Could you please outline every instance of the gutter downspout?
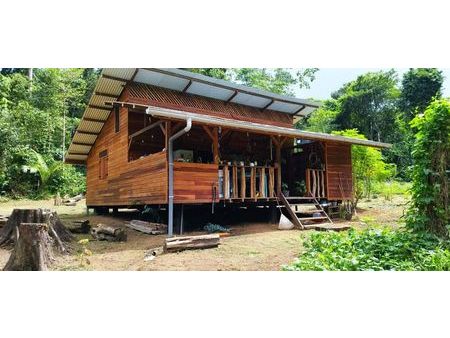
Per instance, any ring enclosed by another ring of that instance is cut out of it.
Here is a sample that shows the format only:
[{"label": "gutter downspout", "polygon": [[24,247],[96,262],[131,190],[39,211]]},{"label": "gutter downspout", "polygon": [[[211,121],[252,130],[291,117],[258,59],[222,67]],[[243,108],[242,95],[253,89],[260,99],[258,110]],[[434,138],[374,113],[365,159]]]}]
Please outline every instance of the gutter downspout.
[{"label": "gutter downspout", "polygon": [[168,155],[168,163],[169,167],[168,180],[169,180],[168,185],[168,201],[169,205],[168,210],[168,237],[173,237],[173,209],[174,195],[173,188],[174,190],[173,183],[173,175],[174,177],[173,170],[174,165],[173,154],[173,142],[178,138],[191,130],[192,124],[192,119],[187,117],[185,128],[179,131],[173,135],[169,138]]},{"label": "gutter downspout", "polygon": [[[185,117],[186,121],[186,126],[175,134],[170,137],[168,143],[168,163],[169,167],[168,170],[169,171],[168,176],[168,237],[173,237],[173,204],[174,200],[173,183],[173,175],[174,177],[173,170],[174,165],[173,154],[173,142],[178,138],[191,130],[192,124],[192,117]],[[153,116],[154,115],[151,111],[149,106],[146,110],[146,114]]]}]

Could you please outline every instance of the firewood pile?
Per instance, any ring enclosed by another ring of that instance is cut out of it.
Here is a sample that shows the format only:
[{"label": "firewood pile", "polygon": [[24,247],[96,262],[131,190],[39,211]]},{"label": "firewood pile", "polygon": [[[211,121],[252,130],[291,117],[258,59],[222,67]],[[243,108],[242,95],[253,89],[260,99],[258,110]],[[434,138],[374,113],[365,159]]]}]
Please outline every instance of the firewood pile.
[{"label": "firewood pile", "polygon": [[123,229],[119,227],[110,226],[103,224],[99,224],[95,227],[94,227],[90,230],[92,237],[96,240],[103,241],[118,242],[122,242],[127,241],[127,235],[124,229]]},{"label": "firewood pile", "polygon": [[131,229],[148,234],[153,235],[159,235],[167,233],[167,225],[165,224],[158,223],[154,223],[137,220],[133,220],[129,222],[125,222],[125,226],[126,226]]}]

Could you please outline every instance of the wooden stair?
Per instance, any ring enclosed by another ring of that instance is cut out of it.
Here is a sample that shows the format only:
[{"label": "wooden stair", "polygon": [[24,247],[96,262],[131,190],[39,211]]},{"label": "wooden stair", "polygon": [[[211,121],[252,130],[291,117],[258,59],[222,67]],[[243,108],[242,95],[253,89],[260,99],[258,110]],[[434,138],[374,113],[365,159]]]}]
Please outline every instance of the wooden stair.
[{"label": "wooden stair", "polygon": [[[318,225],[317,221],[321,221],[319,226],[332,226],[334,223],[315,197],[286,197],[281,193],[278,198],[288,215],[293,224],[302,229],[311,229]],[[314,214],[319,214],[319,216],[314,216]]]}]

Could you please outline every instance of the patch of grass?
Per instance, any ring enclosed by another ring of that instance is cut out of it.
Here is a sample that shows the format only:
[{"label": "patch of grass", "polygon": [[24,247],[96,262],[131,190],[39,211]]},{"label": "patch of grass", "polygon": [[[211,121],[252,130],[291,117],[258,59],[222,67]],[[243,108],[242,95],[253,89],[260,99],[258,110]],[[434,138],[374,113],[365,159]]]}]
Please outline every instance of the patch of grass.
[{"label": "patch of grass", "polygon": [[411,183],[407,182],[393,181],[387,181],[383,182],[375,183],[373,189],[373,195],[379,195],[385,198],[386,200],[391,201],[395,195],[408,195],[411,187]]},{"label": "patch of grass", "polygon": [[448,242],[441,241],[437,237],[424,233],[415,233],[403,228],[399,229],[371,227],[363,230],[356,230],[352,229],[347,232],[339,233],[330,232],[313,234],[303,243],[305,250],[293,264],[284,266],[282,270],[301,270],[312,271],[335,270],[345,271],[384,270],[413,271],[450,271],[450,247]]}]

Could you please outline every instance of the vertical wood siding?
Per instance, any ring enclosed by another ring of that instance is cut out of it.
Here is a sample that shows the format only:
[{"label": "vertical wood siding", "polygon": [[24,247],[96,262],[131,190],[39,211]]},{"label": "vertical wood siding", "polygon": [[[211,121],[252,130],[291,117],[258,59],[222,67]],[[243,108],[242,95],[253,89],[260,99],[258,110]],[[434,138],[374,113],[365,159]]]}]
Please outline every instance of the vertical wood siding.
[{"label": "vertical wood siding", "polygon": [[[333,200],[352,199],[352,173],[351,150],[351,145],[339,143],[326,143],[327,190],[327,195],[329,200]],[[341,183],[342,191],[339,186]]]},{"label": "vertical wood siding", "polygon": [[[123,107],[120,111],[120,127],[119,132],[115,133],[115,120],[113,112],[109,117],[88,157],[87,164],[87,198],[86,202],[88,206],[113,206],[117,205],[130,206],[134,204],[162,204],[167,203],[167,161],[165,152],[156,153],[128,163],[128,111]],[[99,153],[106,149],[108,153],[107,177],[103,179],[99,178],[100,168]]]}]

